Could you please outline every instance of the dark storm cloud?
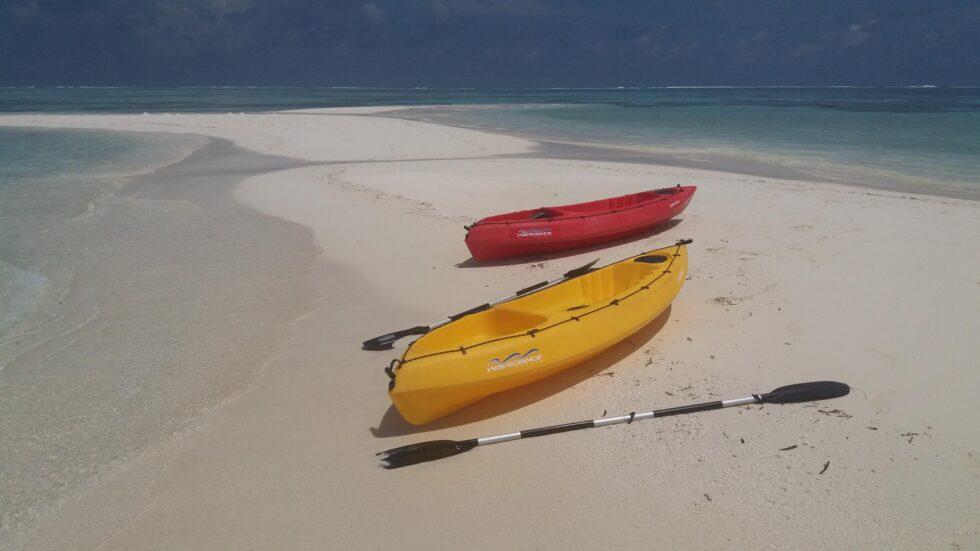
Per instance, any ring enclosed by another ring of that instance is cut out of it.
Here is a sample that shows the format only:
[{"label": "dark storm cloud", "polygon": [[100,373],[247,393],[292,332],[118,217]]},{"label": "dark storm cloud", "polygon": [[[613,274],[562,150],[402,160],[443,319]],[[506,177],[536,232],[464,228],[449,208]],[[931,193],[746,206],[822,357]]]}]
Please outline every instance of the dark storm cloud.
[{"label": "dark storm cloud", "polygon": [[74,0],[0,0],[0,84],[184,85],[573,86],[712,84],[976,84],[980,73],[980,49],[975,29],[980,27],[980,4],[972,1],[932,2],[901,0],[812,2],[799,0],[745,2],[693,0],[680,1],[482,0]]}]

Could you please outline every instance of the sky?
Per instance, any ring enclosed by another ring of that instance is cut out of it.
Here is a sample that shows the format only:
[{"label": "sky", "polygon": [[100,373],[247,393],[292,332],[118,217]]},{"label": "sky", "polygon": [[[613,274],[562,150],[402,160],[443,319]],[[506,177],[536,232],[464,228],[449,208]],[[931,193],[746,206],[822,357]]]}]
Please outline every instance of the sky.
[{"label": "sky", "polygon": [[695,85],[980,85],[980,1],[874,0],[663,0],[135,0],[0,0],[0,85],[195,86],[569,87]]}]

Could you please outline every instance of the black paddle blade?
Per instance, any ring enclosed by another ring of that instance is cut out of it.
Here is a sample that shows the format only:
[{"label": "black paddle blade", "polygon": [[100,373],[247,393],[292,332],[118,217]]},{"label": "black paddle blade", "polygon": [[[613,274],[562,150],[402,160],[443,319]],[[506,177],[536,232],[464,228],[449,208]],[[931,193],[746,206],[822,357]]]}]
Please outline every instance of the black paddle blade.
[{"label": "black paddle blade", "polygon": [[580,267],[571,270],[562,275],[566,279],[575,278],[590,272],[592,268],[600,259],[596,259],[589,263]]},{"label": "black paddle blade", "polygon": [[403,446],[378,453],[382,466],[387,469],[393,469],[436,460],[466,452],[478,445],[476,440],[457,441],[449,440],[437,440]]},{"label": "black paddle blade", "polygon": [[428,326],[418,326],[411,328],[395,332],[370,339],[362,343],[362,350],[379,351],[392,349],[395,342],[401,338],[410,335],[423,335],[429,331]]},{"label": "black paddle blade", "polygon": [[761,402],[779,404],[824,400],[846,396],[850,391],[850,387],[844,383],[832,381],[819,381],[817,382],[799,383],[778,388],[768,393],[761,395]]}]

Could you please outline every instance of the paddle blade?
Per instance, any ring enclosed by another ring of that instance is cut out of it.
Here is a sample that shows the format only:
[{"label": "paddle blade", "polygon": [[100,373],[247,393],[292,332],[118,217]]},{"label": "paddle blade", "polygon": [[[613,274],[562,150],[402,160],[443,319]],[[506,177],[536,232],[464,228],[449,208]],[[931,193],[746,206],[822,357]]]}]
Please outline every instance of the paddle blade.
[{"label": "paddle blade", "polygon": [[817,382],[799,383],[778,388],[761,396],[761,402],[778,404],[825,400],[846,396],[850,390],[848,385],[840,382],[830,381],[821,381]]},{"label": "paddle blade", "polygon": [[580,267],[571,270],[562,275],[566,279],[575,278],[588,273],[592,271],[592,267],[600,260],[596,259],[589,263]]},{"label": "paddle blade", "polygon": [[478,445],[476,440],[457,441],[449,440],[437,440],[408,445],[384,451],[377,454],[383,467],[387,469],[393,469],[436,460],[466,452]]},{"label": "paddle blade", "polygon": [[395,342],[404,336],[415,335],[423,335],[429,331],[429,326],[418,326],[411,328],[395,332],[370,339],[362,343],[362,350],[379,351],[392,349]]}]

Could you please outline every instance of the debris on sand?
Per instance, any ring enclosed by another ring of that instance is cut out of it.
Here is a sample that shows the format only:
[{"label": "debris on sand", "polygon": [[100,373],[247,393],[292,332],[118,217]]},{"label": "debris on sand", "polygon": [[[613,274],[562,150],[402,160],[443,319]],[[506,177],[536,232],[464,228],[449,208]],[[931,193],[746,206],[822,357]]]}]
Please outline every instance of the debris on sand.
[{"label": "debris on sand", "polygon": [[780,448],[779,451],[789,451],[797,448],[799,446],[795,445],[792,445],[784,448]]},{"label": "debris on sand", "polygon": [[853,417],[842,410],[838,409],[828,410],[819,409],[818,412],[827,415],[831,415],[842,418],[850,418]]},{"label": "debris on sand", "polygon": [[829,459],[824,465],[822,470],[818,473],[821,475],[825,473],[829,467],[830,463]]}]

